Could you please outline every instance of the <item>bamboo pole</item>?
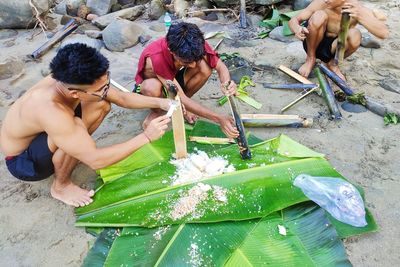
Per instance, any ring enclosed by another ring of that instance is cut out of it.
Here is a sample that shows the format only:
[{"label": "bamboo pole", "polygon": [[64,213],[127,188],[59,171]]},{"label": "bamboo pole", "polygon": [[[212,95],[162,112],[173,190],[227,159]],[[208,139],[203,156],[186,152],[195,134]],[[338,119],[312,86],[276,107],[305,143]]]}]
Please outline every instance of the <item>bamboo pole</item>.
[{"label": "bamboo pole", "polygon": [[343,12],[345,13],[342,13],[340,25],[340,30],[337,43],[336,51],[334,61],[334,63],[336,66],[342,63],[345,55],[346,47],[348,32],[350,24],[350,14],[347,12]]},{"label": "bamboo pole", "polygon": [[353,89],[348,86],[348,84],[335,73],[327,68],[326,66],[322,64],[317,64],[318,68],[334,82],[345,94],[349,96],[354,95],[354,93]]},{"label": "bamboo pole", "polygon": [[131,92],[123,86],[118,83],[112,79],[110,79],[110,83],[115,87],[120,90],[124,92]]},{"label": "bamboo pole", "polygon": [[246,1],[244,0],[240,0],[240,27],[243,28],[247,28],[247,24],[246,11]]},{"label": "bamboo pole", "polygon": [[30,55],[33,59],[35,59],[39,58],[49,50],[57,43],[73,32],[80,24],[74,19],[72,19],[61,29],[51,38],[48,40],[41,46]]},{"label": "bamboo pole", "polygon": [[290,76],[300,82],[304,84],[313,84],[313,83],[304,77],[290,69],[283,65],[281,65],[277,68],[286,74]]},{"label": "bamboo pole", "polygon": [[265,88],[276,89],[301,89],[306,90],[315,88],[318,85],[314,84],[305,84],[301,83],[291,84],[279,84],[263,83],[263,87]]},{"label": "bamboo pole", "polygon": [[333,118],[334,119],[338,120],[342,118],[337,102],[336,102],[334,94],[331,88],[331,87],[319,68],[320,67],[315,67],[314,70],[315,75],[317,76],[322,93],[329,110]]},{"label": "bamboo pole", "polygon": [[313,123],[313,118],[307,118],[301,117],[297,115],[289,115],[267,114],[242,114],[241,116],[243,123],[247,127],[291,127],[295,128],[304,127],[311,127]]},{"label": "bamboo pole", "polygon": [[231,138],[224,138],[208,137],[194,136],[190,136],[189,139],[189,141],[197,142],[201,143],[214,144],[226,144],[235,143],[235,140]]}]

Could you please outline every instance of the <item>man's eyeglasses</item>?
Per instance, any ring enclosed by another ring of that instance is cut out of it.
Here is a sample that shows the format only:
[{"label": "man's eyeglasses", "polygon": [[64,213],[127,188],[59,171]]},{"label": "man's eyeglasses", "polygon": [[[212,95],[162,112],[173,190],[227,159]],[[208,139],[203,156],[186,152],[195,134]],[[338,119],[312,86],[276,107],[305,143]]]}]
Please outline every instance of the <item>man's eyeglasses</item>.
[{"label": "man's eyeglasses", "polygon": [[[110,78],[109,71],[107,71],[108,82],[93,93],[91,92],[87,92],[87,91],[82,89],[76,88],[67,87],[68,90],[74,90],[78,91],[94,96],[98,97],[101,99],[98,101],[104,100],[107,96],[110,86]],[[101,94],[97,94],[96,92],[102,92]]]}]

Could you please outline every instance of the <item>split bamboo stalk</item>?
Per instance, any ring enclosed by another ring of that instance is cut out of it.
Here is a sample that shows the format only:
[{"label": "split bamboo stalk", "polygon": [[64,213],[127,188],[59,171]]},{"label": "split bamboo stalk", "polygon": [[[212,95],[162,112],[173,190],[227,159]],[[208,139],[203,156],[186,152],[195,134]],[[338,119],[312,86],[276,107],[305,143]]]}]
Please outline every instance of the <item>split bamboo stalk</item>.
[{"label": "split bamboo stalk", "polygon": [[53,37],[48,40],[41,46],[30,55],[31,57],[35,59],[39,58],[49,50],[57,43],[73,32],[80,24],[75,19],[71,19],[66,25],[56,33]]},{"label": "split bamboo stalk", "polygon": [[284,112],[297,103],[307,96],[316,91],[319,89],[319,86],[317,86],[303,94],[300,94],[302,95],[284,107],[282,108],[280,112],[282,113]]},{"label": "split bamboo stalk", "polygon": [[328,82],[319,68],[320,67],[315,67],[314,70],[315,75],[317,76],[322,93],[323,96],[330,112],[333,118],[334,119],[338,120],[342,118],[337,102],[336,102],[334,94]]},{"label": "split bamboo stalk", "polygon": [[190,141],[203,143],[216,144],[226,144],[235,143],[235,140],[231,138],[224,138],[210,137],[194,136],[190,136],[189,139]]},{"label": "split bamboo stalk", "polygon": [[348,12],[344,12],[341,17],[340,30],[338,38],[335,56],[334,61],[335,65],[338,65],[343,62],[344,57],[345,53],[347,40],[348,32],[350,24],[350,15]]},{"label": "split bamboo stalk", "polygon": [[124,92],[131,92],[123,86],[118,83],[112,79],[110,79],[110,83],[115,87],[120,90]]},{"label": "split bamboo stalk", "polygon": [[242,114],[241,116],[243,123],[247,127],[291,127],[295,128],[304,127],[311,127],[313,124],[313,118],[307,118],[301,117],[297,115],[288,115],[266,114]]},{"label": "split bamboo stalk", "polygon": [[301,83],[291,84],[279,84],[263,83],[263,87],[265,88],[276,89],[301,89],[305,90],[312,89],[318,85],[314,84],[305,84]]},{"label": "split bamboo stalk", "polygon": [[345,94],[349,96],[354,95],[354,93],[353,89],[348,86],[348,84],[335,73],[327,68],[326,66],[322,64],[317,64],[318,68],[334,82]]},{"label": "split bamboo stalk", "polygon": [[277,68],[286,74],[290,76],[300,82],[304,84],[313,84],[313,83],[304,77],[283,65],[281,65]]}]

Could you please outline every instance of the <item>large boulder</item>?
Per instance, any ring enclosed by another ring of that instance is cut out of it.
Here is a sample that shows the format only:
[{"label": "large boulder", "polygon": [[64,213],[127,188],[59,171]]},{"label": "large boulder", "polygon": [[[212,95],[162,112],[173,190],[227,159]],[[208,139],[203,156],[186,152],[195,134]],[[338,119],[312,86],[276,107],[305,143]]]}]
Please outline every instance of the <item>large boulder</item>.
[{"label": "large boulder", "polygon": [[117,3],[117,0],[100,0],[102,1],[96,0],[87,0],[87,2],[86,4],[94,14],[101,16],[105,15],[110,11],[112,6]]},{"label": "large boulder", "polygon": [[144,5],[141,5],[137,6],[125,9],[105,15],[97,18],[92,21],[95,25],[101,29],[103,29],[118,18],[130,20],[134,20],[138,17],[144,13],[145,7]]},{"label": "large boulder", "polygon": [[102,33],[104,42],[107,49],[113,51],[123,52],[125,48],[131,47],[135,45],[139,42],[139,36],[144,32],[142,28],[136,23],[128,20],[122,19],[117,19],[105,28]]},{"label": "large boulder", "polygon": [[289,43],[294,42],[299,40],[293,35],[287,36],[286,37],[283,33],[283,26],[279,26],[275,28],[269,33],[269,38],[279,41],[287,43]]},{"label": "large boulder", "polygon": [[[29,1],[24,1],[20,0],[16,1],[4,0],[0,0],[0,29],[17,29],[19,28],[24,29],[32,27],[35,25],[35,19],[36,12],[32,12],[32,8],[29,4]],[[49,0],[31,0],[37,9],[40,14],[46,13],[49,9]]]},{"label": "large boulder", "polygon": [[294,0],[293,3],[293,10],[300,10],[305,8],[313,1],[311,0]]},{"label": "large boulder", "polygon": [[85,4],[85,1],[83,0],[66,0],[66,8],[67,14],[71,15],[72,16],[77,16],[78,10],[81,5]]},{"label": "large boulder", "polygon": [[150,19],[156,20],[160,18],[164,13],[165,12],[164,7],[162,0],[152,0],[150,4],[149,10],[149,14],[148,15]]},{"label": "large boulder", "polygon": [[[226,7],[240,4],[240,0],[214,0],[211,2],[214,2],[216,6],[221,7]],[[245,2],[249,4],[266,5],[271,5],[277,3],[282,2],[282,0],[249,0],[251,1],[247,1]]]}]

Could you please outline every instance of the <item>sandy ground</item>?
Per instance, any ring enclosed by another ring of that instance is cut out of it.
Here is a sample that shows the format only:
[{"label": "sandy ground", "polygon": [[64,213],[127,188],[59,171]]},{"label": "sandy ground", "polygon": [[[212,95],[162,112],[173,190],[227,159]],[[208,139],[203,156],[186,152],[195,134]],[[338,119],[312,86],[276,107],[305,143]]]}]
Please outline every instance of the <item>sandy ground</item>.
[{"label": "sandy ground", "polygon": [[[355,114],[342,111],[343,120],[336,122],[327,120],[327,109],[322,98],[316,95],[312,95],[288,111],[287,114],[298,114],[316,118],[314,126],[308,129],[291,129],[283,128],[249,129],[262,138],[272,138],[281,133],[285,133],[299,142],[315,150],[326,154],[333,166],[346,177],[364,188],[366,195],[366,205],[372,212],[380,228],[379,232],[345,240],[348,255],[354,266],[400,266],[400,229],[397,224],[400,219],[400,207],[398,193],[400,189],[399,138],[400,126],[385,127],[382,118],[370,112]],[[40,182],[30,183],[21,182],[11,176],[6,169],[4,161],[0,161],[0,185],[0,266],[80,266],[94,239],[82,229],[74,227],[74,218],[73,209],[51,198],[49,188],[52,178]],[[384,10],[388,15],[388,23],[391,33],[390,39],[381,42],[382,49],[370,49],[362,48],[345,63],[344,70],[351,85],[371,96],[400,109],[400,95],[385,90],[378,85],[379,81],[390,78],[400,80],[400,12],[398,8]],[[238,42],[235,49],[225,42],[219,47],[220,52],[238,52],[249,60],[263,66],[276,67],[281,64],[291,67],[299,64],[306,58],[299,42],[286,44],[269,39]],[[112,111],[94,136],[100,146],[125,141],[141,131],[140,123],[148,111],[124,110],[114,106]],[[279,109],[296,97],[295,92],[264,89],[261,84],[265,82],[288,83],[294,81],[283,74],[271,68],[263,72],[257,71],[252,79],[259,83],[251,90],[251,95],[263,103],[262,109],[257,111],[248,106],[241,105],[241,113],[278,113]],[[25,90],[29,88],[48,73],[48,63],[55,54],[56,49],[52,49],[39,62],[27,62],[22,76],[0,81],[0,119],[4,118],[10,104]],[[139,54],[143,48],[140,44],[121,53],[113,53],[104,49],[100,50],[110,59],[112,78],[131,88]],[[29,54],[44,42],[43,35],[38,35],[32,40],[28,40],[33,31],[19,30],[17,36],[11,38],[16,43],[8,48],[10,39],[0,39],[0,61],[13,57],[20,57]],[[219,93],[215,74],[195,98],[207,106],[222,113],[228,113],[227,107],[218,107],[215,99],[209,97],[214,93]],[[73,174],[73,180],[82,185],[91,187],[96,176],[95,172],[80,164]]]}]

